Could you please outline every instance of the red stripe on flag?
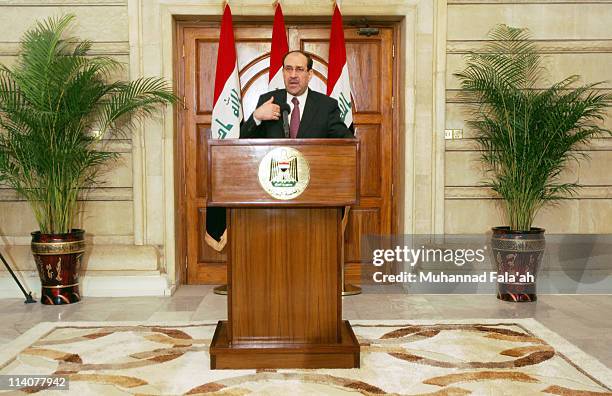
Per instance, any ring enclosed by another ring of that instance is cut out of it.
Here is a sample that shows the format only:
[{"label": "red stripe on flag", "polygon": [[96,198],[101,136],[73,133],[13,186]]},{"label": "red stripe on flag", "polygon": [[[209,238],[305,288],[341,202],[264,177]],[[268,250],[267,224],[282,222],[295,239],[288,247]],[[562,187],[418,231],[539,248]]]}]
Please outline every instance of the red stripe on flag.
[{"label": "red stripe on flag", "polygon": [[334,13],[332,18],[332,22],[330,38],[329,57],[327,91],[328,96],[332,93],[333,89],[341,74],[346,61],[346,55],[345,42],[343,30],[342,17],[339,9],[336,3],[334,10]]},{"label": "red stripe on flag", "polygon": [[272,39],[269,75],[269,80],[270,82],[282,66],[282,61],[283,57],[288,51],[288,43],[283,15],[280,2],[276,7],[273,26]]},{"label": "red stripe on flag", "polygon": [[213,108],[216,103],[224,87],[226,82],[236,65],[236,54],[231,11],[229,5],[226,5],[222,19],[218,52],[215,79]]}]

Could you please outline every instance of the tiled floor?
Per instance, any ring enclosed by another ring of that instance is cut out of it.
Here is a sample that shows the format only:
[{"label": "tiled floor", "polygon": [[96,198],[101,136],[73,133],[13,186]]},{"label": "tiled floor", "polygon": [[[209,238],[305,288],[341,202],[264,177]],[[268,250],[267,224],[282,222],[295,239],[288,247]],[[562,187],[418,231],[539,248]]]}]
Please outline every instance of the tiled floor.
[{"label": "tiled floor", "polygon": [[[482,318],[534,318],[549,328],[612,368],[612,295],[540,295],[537,302],[520,304],[501,302],[491,295],[382,295],[364,294],[344,298],[343,315],[346,319],[455,319]],[[211,286],[183,286],[171,297],[99,298],[86,298],[82,302],[68,306],[44,306],[40,304],[24,304],[22,299],[0,299],[0,345],[10,341],[36,324],[45,321],[178,321],[220,319],[226,318],[226,297],[213,294]]]}]

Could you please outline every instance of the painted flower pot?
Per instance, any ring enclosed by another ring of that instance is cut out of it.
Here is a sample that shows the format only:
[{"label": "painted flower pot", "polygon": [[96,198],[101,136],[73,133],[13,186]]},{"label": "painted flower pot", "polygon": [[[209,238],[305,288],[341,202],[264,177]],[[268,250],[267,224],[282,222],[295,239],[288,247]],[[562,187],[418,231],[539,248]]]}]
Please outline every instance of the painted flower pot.
[{"label": "painted flower pot", "polygon": [[494,227],[491,243],[493,259],[495,263],[498,277],[497,292],[497,298],[504,301],[519,302],[527,302],[536,301],[537,297],[536,290],[536,277],[542,261],[545,246],[544,229],[538,228],[533,228],[529,231],[513,231],[508,227]]},{"label": "painted flower pot", "polygon": [[74,229],[68,234],[44,234],[38,231],[32,233],[31,247],[41,281],[42,288],[41,297],[41,303],[48,305],[58,305],[74,303],[80,301],[79,282],[78,276],[82,259],[85,249],[84,230]]}]

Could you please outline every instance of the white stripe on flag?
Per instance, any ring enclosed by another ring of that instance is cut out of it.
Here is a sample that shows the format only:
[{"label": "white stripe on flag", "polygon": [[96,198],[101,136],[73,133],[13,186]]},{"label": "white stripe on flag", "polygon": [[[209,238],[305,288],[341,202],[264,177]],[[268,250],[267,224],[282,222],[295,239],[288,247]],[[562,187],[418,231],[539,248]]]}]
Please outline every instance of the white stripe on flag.
[{"label": "white stripe on flag", "polygon": [[212,112],[212,138],[217,139],[239,138],[240,134],[240,123],[243,115],[241,101],[241,96],[237,66],[236,64],[232,72],[227,80]]},{"label": "white stripe on flag", "polygon": [[271,91],[278,89],[284,89],[285,87],[283,76],[283,70],[284,69],[280,68],[278,70],[271,81],[269,82],[268,86],[268,90]]},{"label": "white stripe on flag", "polygon": [[330,96],[338,101],[339,109],[340,107],[341,118],[348,127],[353,123],[352,110],[352,104],[351,91],[347,64],[345,63],[342,69],[341,75],[334,86]]}]

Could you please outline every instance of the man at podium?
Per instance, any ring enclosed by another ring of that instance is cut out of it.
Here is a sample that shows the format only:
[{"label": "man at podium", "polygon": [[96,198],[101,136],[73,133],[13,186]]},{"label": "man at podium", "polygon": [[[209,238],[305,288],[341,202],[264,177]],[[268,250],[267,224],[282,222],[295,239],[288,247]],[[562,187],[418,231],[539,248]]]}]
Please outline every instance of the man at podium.
[{"label": "man at podium", "polygon": [[283,76],[286,89],[278,89],[260,96],[256,109],[246,122],[242,124],[240,131],[240,138],[354,138],[353,134],[346,126],[340,117],[340,110],[336,100],[320,93],[309,89],[308,85],[313,75],[313,59],[306,53],[299,50],[287,52],[283,60]]}]

